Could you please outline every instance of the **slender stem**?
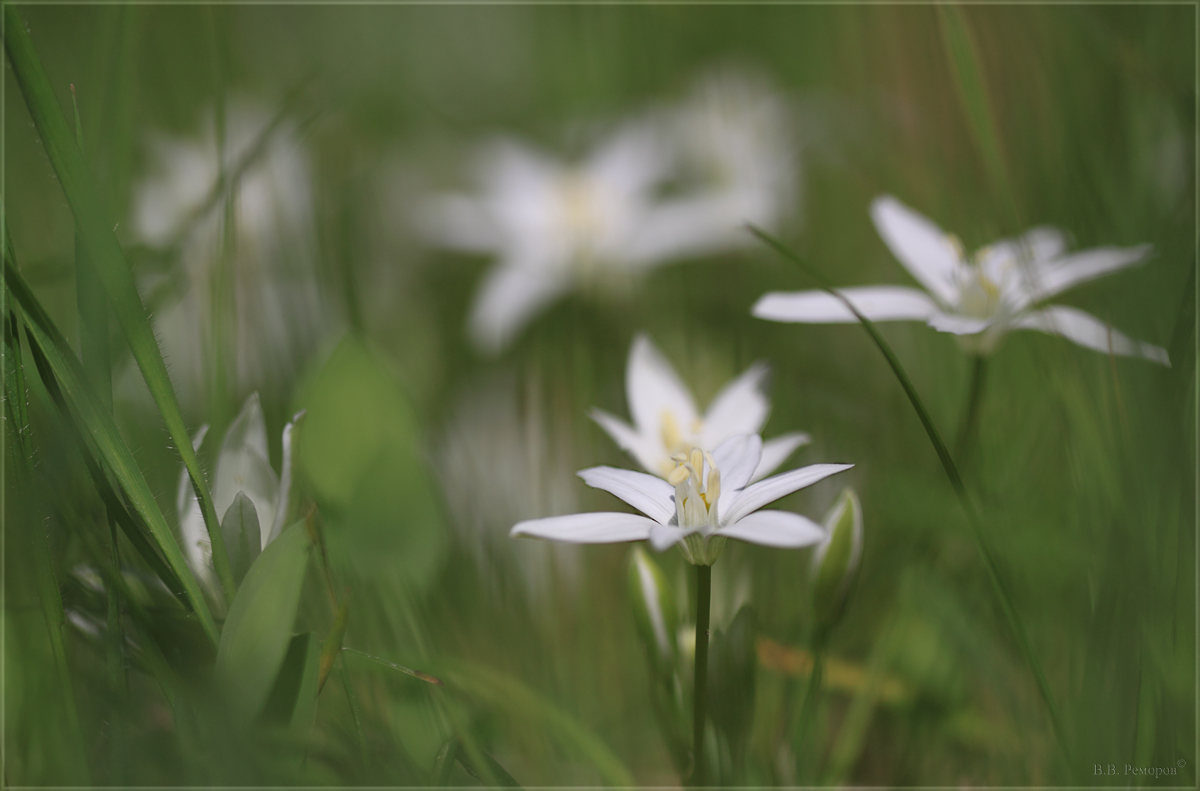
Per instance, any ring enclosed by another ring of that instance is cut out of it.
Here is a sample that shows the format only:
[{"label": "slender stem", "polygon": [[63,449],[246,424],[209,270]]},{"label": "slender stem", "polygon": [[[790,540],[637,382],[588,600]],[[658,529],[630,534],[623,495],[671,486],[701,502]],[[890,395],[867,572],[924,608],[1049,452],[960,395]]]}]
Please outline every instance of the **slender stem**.
[{"label": "slender stem", "polygon": [[966,412],[956,441],[955,457],[960,465],[966,464],[968,454],[972,448],[978,428],[980,413],[986,382],[987,358],[982,355],[974,355],[971,380]]},{"label": "slender stem", "polygon": [[711,566],[697,565],[697,610],[693,710],[693,761],[692,786],[704,786],[707,781],[707,771],[704,746],[710,609],[711,587]]},{"label": "slender stem", "polygon": [[[796,733],[797,760],[801,763],[800,771],[806,771],[812,768],[810,759],[815,755],[815,751],[810,749],[810,734],[812,722],[815,716],[822,685],[825,660],[825,651],[822,641],[813,644],[813,665],[800,712]],[[803,779],[798,770],[797,779]],[[810,772],[810,776],[816,777],[816,772]]]}]

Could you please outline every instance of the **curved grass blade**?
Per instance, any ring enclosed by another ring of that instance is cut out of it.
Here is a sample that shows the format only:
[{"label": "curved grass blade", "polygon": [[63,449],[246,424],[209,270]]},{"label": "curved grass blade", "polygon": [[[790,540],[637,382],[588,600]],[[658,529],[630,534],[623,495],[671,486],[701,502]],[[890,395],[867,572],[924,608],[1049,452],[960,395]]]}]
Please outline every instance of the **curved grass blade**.
[{"label": "curved grass blade", "polygon": [[73,214],[86,265],[93,267],[107,294],[108,301],[192,481],[211,542],[214,567],[227,601],[233,600],[236,589],[217,514],[194,451],[179,406],[147,314],[139,296],[129,267],[111,224],[106,219],[92,181],[22,19],[14,4],[4,5],[4,38],[10,62],[35,126]]},{"label": "curved grass blade", "polygon": [[[111,416],[102,409],[87,384],[79,361],[23,280],[13,261],[10,239],[5,239],[4,272],[6,289],[28,317],[26,327],[31,346],[52,376],[42,378],[48,387],[53,383],[61,389],[60,394],[79,422],[67,421],[81,428],[130,502],[133,509],[144,522],[182,591],[189,607],[196,614],[205,632],[214,644],[218,642],[218,632],[198,583],[187,565],[177,542],[136,463],[120,435]],[[105,506],[120,520],[120,509],[115,509],[110,497],[105,497]],[[97,482],[99,487],[104,476],[100,473]]]},{"label": "curved grass blade", "polygon": [[366,653],[352,648],[342,646],[341,650],[346,653],[358,656],[384,666],[422,681],[438,686],[443,686],[443,681],[433,675],[398,664]]},{"label": "curved grass blade", "polygon": [[590,762],[606,785],[620,787],[633,787],[637,783],[622,763],[600,739],[589,732],[572,717],[516,679],[479,663],[447,663],[439,674],[448,684],[504,710],[511,716],[519,716],[538,723],[549,734]]},{"label": "curved grass blade", "polygon": [[994,594],[1034,678],[1049,715],[1058,744],[1065,756],[1068,767],[1074,767],[1065,734],[1044,673],[1030,643],[1027,632],[999,571],[998,564],[983,532],[980,515],[962,480],[960,473],[924,405],[896,356],[872,322],[864,316],[822,276],[818,270],[769,233],[751,224],[747,227],[756,236],[783,257],[797,265],[816,281],[821,288],[841,301],[857,318],[888,363],[914,409],[968,518],[974,542],[983,562]]}]

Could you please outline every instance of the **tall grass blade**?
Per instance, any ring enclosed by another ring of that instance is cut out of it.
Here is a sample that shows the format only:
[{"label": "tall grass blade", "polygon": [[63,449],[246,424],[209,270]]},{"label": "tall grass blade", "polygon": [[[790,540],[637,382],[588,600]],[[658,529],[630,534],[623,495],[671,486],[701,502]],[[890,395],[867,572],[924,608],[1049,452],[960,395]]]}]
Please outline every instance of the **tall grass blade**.
[{"label": "tall grass blade", "polygon": [[75,218],[78,237],[82,242],[87,264],[93,267],[103,285],[114,314],[192,481],[202,512],[211,543],[214,568],[228,602],[233,600],[236,589],[218,518],[179,408],[178,403],[147,314],[138,294],[132,275],[112,226],[105,217],[89,174],[21,17],[14,4],[4,6],[5,44],[11,65],[35,126]]},{"label": "tall grass blade", "polygon": [[1033,651],[1024,625],[1001,576],[994,555],[983,532],[980,515],[964,484],[956,464],[941,438],[928,412],[896,356],[872,322],[864,316],[824,278],[818,270],[769,233],[751,224],[749,230],[783,257],[797,265],[818,283],[821,288],[842,302],[856,317],[887,361],[914,409],[968,518],[972,537],[986,569],[992,589],[1034,678],[1049,715],[1058,743],[1072,772],[1074,766],[1061,722],[1042,667]]},{"label": "tall grass blade", "polygon": [[[188,605],[196,615],[209,638],[217,644],[218,632],[198,583],[187,565],[177,542],[135,460],[121,437],[111,416],[103,410],[86,382],[81,365],[16,268],[10,240],[5,239],[4,270],[6,289],[28,318],[26,325],[31,346],[51,376],[42,378],[48,389],[54,385],[78,422],[68,420],[69,424],[78,426],[87,441],[103,461],[141,521],[145,524],[171,572],[164,582],[178,584]],[[119,503],[112,502],[111,495],[104,500],[109,513],[121,519]],[[104,497],[103,474],[94,474]]]}]

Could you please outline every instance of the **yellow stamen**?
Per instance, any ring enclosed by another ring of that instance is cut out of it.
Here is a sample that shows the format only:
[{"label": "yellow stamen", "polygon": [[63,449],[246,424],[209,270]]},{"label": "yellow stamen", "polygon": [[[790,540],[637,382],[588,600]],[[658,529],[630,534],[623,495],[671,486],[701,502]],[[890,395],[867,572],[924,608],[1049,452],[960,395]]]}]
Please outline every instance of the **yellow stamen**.
[{"label": "yellow stamen", "polygon": [[673,486],[678,486],[687,479],[690,474],[688,467],[682,465],[675,468],[667,477],[668,482]]}]

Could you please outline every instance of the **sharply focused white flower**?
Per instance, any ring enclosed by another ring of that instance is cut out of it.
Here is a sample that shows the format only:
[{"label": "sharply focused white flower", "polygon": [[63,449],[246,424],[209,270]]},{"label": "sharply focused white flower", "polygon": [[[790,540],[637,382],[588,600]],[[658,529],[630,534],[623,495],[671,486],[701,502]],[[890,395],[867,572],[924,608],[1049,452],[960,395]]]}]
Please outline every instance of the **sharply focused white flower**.
[{"label": "sharply focused white flower", "polygon": [[[966,256],[959,241],[890,196],[875,199],[870,210],[878,231],[893,253],[925,290],[901,286],[852,287],[839,290],[865,317],[874,321],[921,320],[940,331],[958,334],[967,350],[980,354],[990,354],[1008,331],[1027,329],[1060,335],[1083,347],[1114,354],[1136,356],[1169,365],[1167,353],[1163,348],[1129,338],[1092,315],[1072,307],[1042,304],[1047,300],[1076,285],[1142,262],[1152,249],[1147,244],[1129,248],[1105,247],[1068,254],[1063,233],[1051,228],[1034,228],[1018,239],[1006,239]],[[823,291],[766,294],[752,307],[753,316],[770,320],[805,323],[842,323],[858,321],[840,300]]]},{"label": "sharply focused white flower", "polygon": [[[666,478],[676,469],[675,454],[690,454],[693,448],[710,451],[736,435],[758,434],[766,422],[771,405],[763,390],[769,374],[768,365],[755,364],[719,392],[704,415],[700,414],[691,395],[667,360],[644,334],[635,338],[628,357],[626,380],[627,395],[633,426],[602,410],[594,409],[591,416],[621,447],[633,456],[646,471]],[[810,441],[808,434],[792,432],[763,443],[760,462],[749,480],[755,481],[773,472],[799,447]]]},{"label": "sharply focused white flower", "polygon": [[207,116],[201,136],[190,138],[157,135],[150,140],[150,172],[135,188],[131,215],[137,240],[157,251],[170,267],[146,272],[138,285],[154,306],[154,325],[174,380],[186,402],[203,395],[219,364],[239,392],[267,387],[289,377],[329,325],[328,310],[321,297],[316,269],[312,184],[308,154],[296,138],[295,124],[285,121],[272,127],[272,113],[265,107],[237,99],[226,106],[224,153],[225,173],[240,173],[231,197],[233,222],[226,228],[226,199],[219,191],[222,168],[212,112]]},{"label": "sharply focused white flower", "polygon": [[679,542],[685,559],[696,565],[712,565],[718,558],[727,537],[771,547],[797,548],[821,542],[825,534],[821,526],[798,514],[776,510],[759,511],[763,506],[853,466],[848,464],[818,464],[800,468],[751,484],[751,476],[760,463],[763,440],[753,434],[730,438],[710,453],[696,449],[676,457],[677,466],[666,480],[649,474],[603,466],[582,470],[577,474],[590,486],[611,493],[645,514],[613,513],[586,513],[524,521],[515,525],[509,534],[584,544],[648,540],[659,552]]},{"label": "sharply focused white flower", "polygon": [[[286,523],[292,473],[292,432],[299,414],[285,426],[282,435],[282,475],[278,477],[270,465],[264,420],[259,398],[256,392],[248,398],[239,414],[226,432],[216,464],[211,491],[216,512],[222,523],[226,546],[232,552],[238,536],[231,536],[226,526],[230,510],[241,493],[252,506],[259,534],[259,551],[281,533]],[[211,590],[216,590],[210,538],[188,474],[185,468],[181,473],[177,493],[177,503],[183,547],[189,564],[200,580]],[[205,425],[198,430],[193,439],[193,447],[198,450],[209,428]]]},{"label": "sharply focused white flower", "polygon": [[671,258],[671,245],[655,229],[653,196],[664,179],[667,162],[654,125],[636,122],[621,127],[580,163],[568,164],[511,139],[494,143],[484,151],[478,170],[480,195],[446,195],[427,204],[419,219],[422,231],[435,242],[452,249],[495,255],[497,264],[488,273],[473,305],[469,328],[472,339],[483,351],[496,352],[505,346],[535,314],[579,285],[628,276]]}]

